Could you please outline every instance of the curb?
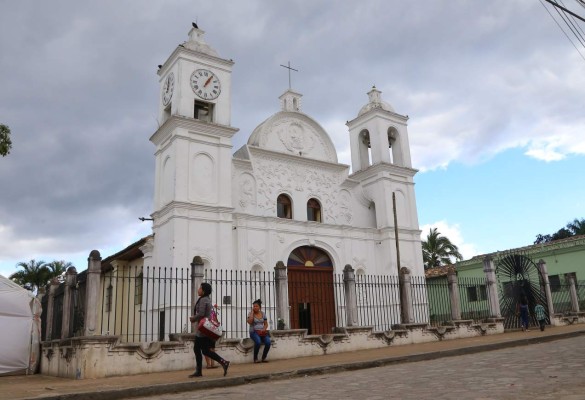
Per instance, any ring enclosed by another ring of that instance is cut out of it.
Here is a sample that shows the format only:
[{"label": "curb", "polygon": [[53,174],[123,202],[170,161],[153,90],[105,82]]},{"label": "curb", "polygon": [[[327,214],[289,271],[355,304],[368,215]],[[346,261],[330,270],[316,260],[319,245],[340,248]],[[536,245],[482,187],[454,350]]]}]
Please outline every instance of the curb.
[{"label": "curb", "polygon": [[552,335],[512,340],[503,342],[424,353],[417,353],[406,356],[389,357],[375,360],[362,361],[321,367],[306,368],[280,372],[205,380],[189,381],[185,382],[119,389],[114,389],[89,392],[82,392],[21,399],[29,400],[118,400],[136,397],[143,397],[224,387],[228,387],[261,382],[319,375],[379,367],[398,364],[433,360],[441,358],[458,356],[541,343],[577,337],[585,334],[585,330]]}]

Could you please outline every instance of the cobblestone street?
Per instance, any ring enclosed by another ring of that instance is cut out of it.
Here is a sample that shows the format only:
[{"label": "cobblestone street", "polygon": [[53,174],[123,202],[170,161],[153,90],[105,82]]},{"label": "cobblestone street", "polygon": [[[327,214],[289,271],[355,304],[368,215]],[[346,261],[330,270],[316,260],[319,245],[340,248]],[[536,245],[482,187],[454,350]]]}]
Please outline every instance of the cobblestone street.
[{"label": "cobblestone street", "polygon": [[[296,400],[315,399],[472,399],[480,400],[495,399],[565,399],[570,400],[585,399],[585,336],[552,342],[468,355],[421,362],[417,362],[327,375],[245,385],[226,388],[157,396],[156,399],[181,400],[198,398],[213,399],[292,399]],[[141,397],[142,400],[152,399],[155,397]]]}]

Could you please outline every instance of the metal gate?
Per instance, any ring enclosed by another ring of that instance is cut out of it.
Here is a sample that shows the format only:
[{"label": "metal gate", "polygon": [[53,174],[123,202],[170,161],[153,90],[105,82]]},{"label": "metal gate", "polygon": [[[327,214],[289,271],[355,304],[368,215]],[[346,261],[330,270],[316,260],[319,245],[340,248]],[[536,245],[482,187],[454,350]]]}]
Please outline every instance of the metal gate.
[{"label": "metal gate", "polygon": [[[547,309],[546,295],[544,289],[543,280],[540,272],[533,260],[524,253],[515,251],[517,252],[507,252],[500,255],[496,262],[496,274],[499,285],[499,296],[501,313],[504,320],[504,329],[515,329],[521,326],[518,312],[520,300],[524,298],[528,301],[530,326],[534,327],[538,325],[534,313],[535,304],[541,304]],[[549,322],[547,310],[547,324]]]}]

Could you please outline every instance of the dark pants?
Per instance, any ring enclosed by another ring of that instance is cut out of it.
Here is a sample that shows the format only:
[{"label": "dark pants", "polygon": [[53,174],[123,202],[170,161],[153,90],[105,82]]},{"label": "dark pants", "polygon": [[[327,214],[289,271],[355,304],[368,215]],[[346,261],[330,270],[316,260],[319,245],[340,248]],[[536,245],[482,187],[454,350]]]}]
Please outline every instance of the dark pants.
[{"label": "dark pants", "polygon": [[254,332],[250,332],[250,336],[254,343],[254,361],[258,360],[258,356],[259,350],[261,345],[264,344],[264,348],[262,358],[262,360],[265,360],[270,349],[271,343],[270,337],[267,333],[265,336],[261,336]]},{"label": "dark pants", "polygon": [[540,320],[538,320],[539,326],[540,326],[540,330],[543,331],[545,330],[545,324],[546,320],[544,319]]},{"label": "dark pants", "polygon": [[195,338],[194,349],[197,371],[202,371],[202,354],[214,360],[223,365],[226,361],[211,349],[215,347],[215,342],[211,339],[207,337],[202,337],[196,336]]}]

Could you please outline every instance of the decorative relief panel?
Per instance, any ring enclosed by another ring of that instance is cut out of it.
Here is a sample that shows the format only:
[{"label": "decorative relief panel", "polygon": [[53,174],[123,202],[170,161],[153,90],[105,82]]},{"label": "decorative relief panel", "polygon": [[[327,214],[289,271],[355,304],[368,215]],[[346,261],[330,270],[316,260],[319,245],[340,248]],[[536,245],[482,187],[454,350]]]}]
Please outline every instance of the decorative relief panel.
[{"label": "decorative relief panel", "polygon": [[239,199],[239,204],[243,211],[254,211],[256,204],[256,182],[254,178],[251,174],[245,173],[240,175],[238,187]]},{"label": "decorative relief panel", "polygon": [[[287,152],[291,154],[327,161],[336,161],[336,155],[332,154],[332,150],[322,137],[322,135],[328,135],[324,131],[320,133],[310,124],[298,118],[279,118],[269,126],[265,128],[262,135],[259,140],[260,147],[278,151]],[[278,137],[278,141],[274,140]]]},{"label": "decorative relief panel", "polygon": [[352,221],[352,210],[351,206],[352,196],[348,190],[338,188],[345,178],[342,172],[331,172],[324,170],[316,170],[305,165],[301,165],[285,160],[272,157],[257,158],[256,162],[257,194],[258,192],[257,203],[258,208],[269,213],[276,214],[276,198],[280,193],[293,191],[304,192],[319,199],[323,206],[323,221],[327,223],[348,224]]},{"label": "decorative relief panel", "polygon": [[263,249],[258,250],[251,248],[250,247],[248,256],[248,260],[250,264],[257,264],[264,265],[265,250]]}]

